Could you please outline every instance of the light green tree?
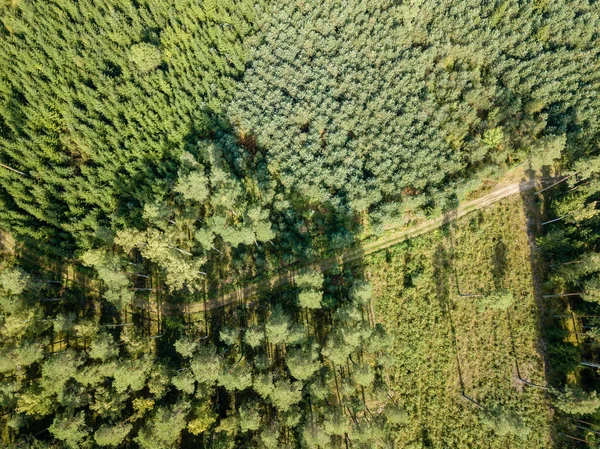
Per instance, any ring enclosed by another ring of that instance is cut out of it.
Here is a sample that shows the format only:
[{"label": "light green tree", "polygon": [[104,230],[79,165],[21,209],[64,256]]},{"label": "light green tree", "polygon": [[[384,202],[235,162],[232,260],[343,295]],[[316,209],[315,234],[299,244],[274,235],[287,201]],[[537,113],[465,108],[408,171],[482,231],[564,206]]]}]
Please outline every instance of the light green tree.
[{"label": "light green tree", "polygon": [[98,428],[94,434],[94,438],[97,444],[102,447],[111,446],[119,446],[125,439],[130,432],[132,428],[132,424],[116,424],[118,425],[111,426],[103,425]]},{"label": "light green tree", "polygon": [[191,369],[197,382],[209,385],[214,383],[217,380],[222,369],[222,362],[220,358],[216,353],[216,349],[211,346],[204,346],[200,348],[191,361]]},{"label": "light green tree", "polygon": [[508,290],[499,290],[477,299],[477,306],[479,311],[489,310],[500,311],[506,311],[514,302],[514,296],[512,292]]},{"label": "light green tree", "polygon": [[313,344],[305,348],[295,348],[288,350],[286,357],[286,364],[292,376],[300,381],[304,381],[308,379],[316,372],[317,372],[321,365],[318,359],[318,345]]},{"label": "light green tree", "polygon": [[66,447],[75,449],[80,447],[82,442],[88,436],[88,429],[86,428],[84,412],[80,412],[75,415],[60,415],[55,417],[49,429],[53,436],[64,443]]},{"label": "light green tree", "polygon": [[257,348],[261,345],[265,338],[265,332],[263,327],[259,325],[255,325],[249,327],[244,334],[244,342],[253,348]]},{"label": "light green tree", "polygon": [[302,384],[299,382],[291,382],[287,380],[281,380],[274,383],[276,384],[271,395],[271,399],[276,408],[281,412],[286,412],[294,405],[300,402],[302,395]]},{"label": "light green tree", "polygon": [[600,397],[598,397],[596,391],[587,392],[583,390],[578,386],[568,385],[563,393],[558,393],[556,398],[554,401],[554,405],[562,411],[575,416],[580,416],[592,414],[600,409]]},{"label": "light green tree", "polygon": [[289,338],[292,324],[290,319],[284,312],[282,307],[279,304],[273,307],[271,314],[265,325],[266,337],[270,343],[276,345],[285,344]]},{"label": "light green tree", "polygon": [[148,72],[156,68],[161,64],[162,56],[160,50],[156,47],[147,43],[139,43],[132,46],[129,53],[129,60],[142,72]]},{"label": "light green tree", "polygon": [[259,429],[261,421],[261,415],[260,410],[257,404],[252,402],[253,403],[245,403],[240,406],[239,411],[239,422],[240,428],[242,432],[250,431],[254,431]]},{"label": "light green tree", "polygon": [[181,431],[187,426],[187,418],[190,408],[189,404],[182,401],[169,407],[164,406],[157,408],[151,418],[145,421],[144,425],[140,430],[135,440],[142,449],[167,449],[173,447],[180,437]]},{"label": "light green tree", "polygon": [[513,435],[521,438],[525,438],[531,433],[531,429],[525,424],[520,416],[516,412],[500,407],[484,410],[480,417],[481,422],[485,425],[493,429],[496,434],[500,436]]}]

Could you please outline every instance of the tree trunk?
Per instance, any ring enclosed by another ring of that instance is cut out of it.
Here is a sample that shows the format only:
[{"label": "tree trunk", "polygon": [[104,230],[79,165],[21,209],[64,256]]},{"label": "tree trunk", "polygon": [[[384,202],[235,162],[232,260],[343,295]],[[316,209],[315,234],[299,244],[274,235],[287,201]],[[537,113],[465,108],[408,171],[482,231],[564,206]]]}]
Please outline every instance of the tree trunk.
[{"label": "tree trunk", "polygon": [[0,166],[7,169],[17,173],[24,176],[27,176],[27,174],[25,173],[10,167],[1,163],[0,162]]},{"label": "tree trunk", "polygon": [[559,435],[561,435],[571,439],[586,443],[587,444],[591,444],[586,440],[585,440],[575,437],[565,434],[561,432],[559,432]]},{"label": "tree trunk", "polygon": [[581,429],[585,431],[588,431],[598,435],[600,435],[600,432],[595,430],[590,429],[582,426],[577,425],[574,427]]},{"label": "tree trunk", "polygon": [[461,396],[466,399],[470,402],[477,406],[477,407],[481,409],[485,408],[476,402],[476,401],[462,393]]},{"label": "tree trunk", "polygon": [[559,221],[566,217],[573,215],[574,214],[567,214],[558,218],[541,223],[542,226],[544,226],[544,225]]},{"label": "tree trunk", "polygon": [[562,266],[575,264],[583,262],[583,260],[575,260],[577,261],[573,261],[561,263],[555,264],[551,264],[550,267],[553,267]]},{"label": "tree trunk", "polygon": [[579,172],[575,172],[570,175],[567,176],[549,186],[535,192],[536,193],[541,193],[561,183],[570,178],[578,173]]},{"label": "tree trunk", "polygon": [[578,292],[580,293],[571,293],[557,294],[547,295],[543,295],[543,298],[548,298],[563,297],[578,296],[584,294],[583,292]]},{"label": "tree trunk", "polygon": [[332,361],[333,371],[335,381],[337,397],[338,397],[338,402],[340,406],[340,409],[343,410],[340,393],[339,394],[339,389],[337,377],[337,373],[335,367],[335,365]]},{"label": "tree trunk", "polygon": [[581,365],[595,368],[600,369],[600,365],[595,363],[583,361],[584,362],[580,362]]},{"label": "tree trunk", "polygon": [[173,246],[168,246],[169,248],[174,249],[177,251],[178,251],[183,254],[190,256],[192,256],[192,253],[188,252]]}]

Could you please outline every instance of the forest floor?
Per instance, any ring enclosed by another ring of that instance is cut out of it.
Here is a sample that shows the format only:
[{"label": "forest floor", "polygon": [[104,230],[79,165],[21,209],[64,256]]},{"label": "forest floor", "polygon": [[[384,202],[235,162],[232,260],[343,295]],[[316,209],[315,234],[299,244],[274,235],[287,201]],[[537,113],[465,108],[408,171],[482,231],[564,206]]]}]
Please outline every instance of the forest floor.
[{"label": "forest floor", "polygon": [[[373,303],[376,319],[392,334],[394,343],[390,351],[395,363],[387,374],[396,396],[414,418],[398,437],[397,447],[425,447],[547,448],[552,447],[551,412],[544,389],[528,385],[546,386],[543,354],[540,350],[541,326],[535,292],[525,208],[521,196],[510,197],[469,215],[465,213],[438,229],[363,258],[360,268],[373,287]],[[519,417],[527,429],[521,437],[503,433],[500,425],[495,429],[484,424],[478,404],[488,410]],[[499,290],[509,290],[515,298],[507,311],[481,308],[480,296]]]},{"label": "forest floor", "polygon": [[[504,199],[533,189],[539,185],[539,181],[511,182],[507,184],[505,180],[493,190],[482,197],[465,202],[456,209],[437,218],[424,221],[416,225],[389,232],[382,237],[364,244],[356,248],[350,248],[338,255],[326,258],[292,271],[287,271],[228,292],[217,294],[205,301],[181,304],[161,304],[161,312],[165,314],[179,313],[183,307],[186,313],[193,314],[239,302],[250,301],[261,291],[276,288],[292,282],[296,273],[300,271],[312,269],[322,271],[326,271],[336,266],[349,263],[407,240],[422,235],[471,213],[488,207]],[[144,300],[140,300],[135,304],[140,307],[152,310],[156,309],[156,305],[150,304]],[[510,180],[514,179],[514,174],[511,174]]]}]

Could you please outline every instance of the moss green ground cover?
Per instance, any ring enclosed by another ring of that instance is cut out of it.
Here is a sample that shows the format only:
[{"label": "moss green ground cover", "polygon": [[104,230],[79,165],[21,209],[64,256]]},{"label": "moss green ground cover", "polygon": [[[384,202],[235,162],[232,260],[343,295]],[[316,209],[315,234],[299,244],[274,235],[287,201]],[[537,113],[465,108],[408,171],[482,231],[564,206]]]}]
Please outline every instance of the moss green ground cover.
[{"label": "moss green ground cover", "polygon": [[[525,216],[521,199],[517,197],[501,202],[482,212],[470,215],[438,231],[409,241],[367,258],[365,264],[374,288],[374,312],[395,339],[391,355],[395,357],[394,369],[389,372],[396,400],[406,408],[412,418],[398,435],[398,447],[473,448],[548,448],[552,446],[549,416],[551,412],[543,389],[525,386],[519,378],[545,386],[543,358],[538,351],[539,334],[538,311],[535,301]],[[508,310],[496,310],[502,297],[512,298],[512,302]],[[481,405],[483,410],[463,397],[462,393]]]}]

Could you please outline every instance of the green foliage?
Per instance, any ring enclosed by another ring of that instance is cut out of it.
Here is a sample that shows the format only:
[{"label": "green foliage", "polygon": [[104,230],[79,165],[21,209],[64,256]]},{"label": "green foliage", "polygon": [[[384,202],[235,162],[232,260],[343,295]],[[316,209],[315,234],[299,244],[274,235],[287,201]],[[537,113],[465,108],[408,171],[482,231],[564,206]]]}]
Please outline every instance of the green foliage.
[{"label": "green foliage", "polygon": [[99,279],[101,280],[106,288],[104,295],[105,299],[120,309],[126,307],[133,301],[134,295],[131,289],[131,283],[124,271],[124,261],[96,249],[95,251],[88,251],[81,256],[81,260],[85,265],[93,267],[97,270]]},{"label": "green foliage", "polygon": [[266,336],[270,343],[277,345],[284,344],[289,341],[291,330],[291,322],[289,318],[285,313],[280,305],[276,305],[273,309],[271,315],[265,325]]},{"label": "green foliage", "polygon": [[18,399],[16,409],[19,413],[23,413],[29,416],[46,416],[52,413],[55,403],[51,396],[51,392],[45,392],[39,384],[34,384],[24,391],[23,391]]},{"label": "green foliage", "polygon": [[505,436],[509,434],[514,435],[520,438],[526,438],[531,433],[531,429],[525,425],[520,417],[514,411],[506,410],[500,407],[484,411],[481,416],[481,422],[485,425],[493,429],[496,434],[500,436]]},{"label": "green foliage", "polygon": [[76,375],[77,369],[82,363],[82,360],[76,355],[74,351],[66,351],[52,356],[45,360],[42,367],[42,376],[41,384],[46,391],[53,393],[60,394],[63,390],[67,382]]},{"label": "green foliage", "polygon": [[240,427],[242,432],[257,430],[260,426],[261,418],[259,410],[255,404],[249,403],[251,404],[244,404],[240,407],[239,412],[240,422],[239,420]]},{"label": "green foliage", "polygon": [[307,271],[309,272],[300,273],[296,275],[294,281],[296,285],[302,290],[307,289],[317,290],[321,290],[323,287],[324,275],[319,271]]},{"label": "green foliage", "polygon": [[500,146],[504,138],[504,133],[501,127],[496,127],[491,129],[486,130],[483,136],[482,142],[487,148],[492,149],[499,149]]},{"label": "green foliage", "polygon": [[[376,419],[386,400],[373,393],[377,382],[379,391],[387,389],[375,375],[381,368],[378,362],[379,353],[370,353],[371,346],[378,352],[383,346],[370,342],[386,337],[380,327],[371,331],[364,319],[364,305],[356,301],[356,291],[371,288],[365,284],[354,282],[340,293],[341,303],[333,310],[300,308],[293,300],[284,308],[282,302],[270,307],[269,320],[266,325],[255,324],[258,314],[243,324],[244,316],[225,315],[225,322],[211,325],[212,344],[206,338],[184,332],[185,327],[167,328],[169,332],[183,332],[163,347],[170,357],[165,359],[137,325],[106,328],[93,319],[74,314],[57,316],[50,328],[59,333],[74,333],[88,340],[85,352],[75,345],[51,356],[26,340],[21,341],[23,355],[19,358],[21,365],[32,354],[27,363],[41,371],[41,378],[27,387],[17,386],[18,398],[4,397],[4,389],[0,389],[0,405],[13,407],[24,420],[40,420],[47,416],[55,420],[51,431],[67,447],[83,447],[93,444],[103,447],[117,447],[134,444],[142,448],[170,448],[181,444],[182,431],[186,429],[185,439],[197,443],[208,439],[229,448],[231,441],[242,444],[256,443],[278,448],[285,431],[299,428],[311,410],[331,435],[339,435],[342,429],[352,432],[355,425],[353,417],[363,417],[367,412]],[[351,342],[351,348],[360,364],[337,367],[319,351],[320,344],[333,330]],[[14,363],[6,367],[7,373],[19,368]],[[289,444],[300,444],[295,435]],[[329,417],[329,408],[337,413]],[[241,329],[247,330],[241,339]]]},{"label": "green foliage", "polygon": [[581,416],[593,414],[600,409],[600,399],[597,395],[596,391],[587,392],[583,390],[578,386],[568,385],[565,389],[564,393],[559,393],[557,397],[554,401],[554,405],[559,409],[564,412],[574,416]]},{"label": "green foliage", "polygon": [[102,361],[105,361],[117,355],[118,351],[115,346],[115,342],[111,334],[105,333],[101,333],[95,337],[91,344],[89,354],[91,358],[98,359]]},{"label": "green foliage", "polygon": [[28,284],[29,280],[29,276],[21,270],[17,268],[11,268],[9,269],[5,269],[0,272],[0,288],[9,295],[18,295],[22,293],[26,288]]},{"label": "green foliage", "polygon": [[600,253],[592,252],[586,252],[580,256],[578,260],[568,263],[564,265],[560,265],[550,273],[550,279],[558,284],[562,282],[569,284],[577,283],[579,280],[592,273],[600,272]]},{"label": "green foliage", "polygon": [[488,294],[478,299],[477,303],[477,307],[479,311],[489,310],[500,311],[506,311],[512,305],[514,301],[514,297],[513,293],[509,290],[499,290]]},{"label": "green foliage", "polygon": [[146,384],[148,373],[152,366],[149,361],[142,359],[138,359],[136,360],[125,360],[120,362],[114,372],[114,377],[113,386],[117,392],[124,392],[130,389],[132,391],[140,391]]},{"label": "green foliage", "polygon": [[582,148],[580,152],[571,152],[565,162],[570,173],[560,182],[547,191],[544,200],[544,211],[547,217],[540,236],[537,240],[542,250],[542,256],[549,266],[544,289],[548,307],[552,309],[552,318],[544,327],[552,385],[558,388],[565,386],[565,392],[558,395],[554,405],[563,413],[579,416],[585,414],[593,415],[596,406],[595,392],[598,388],[597,380],[588,378],[583,361],[595,363],[597,359],[597,320],[595,316],[599,314],[600,294],[600,247],[599,230],[600,168],[598,156],[594,150]]},{"label": "green foliage", "polygon": [[170,243],[164,232],[154,229],[150,229],[144,233],[134,230],[125,230],[118,232],[115,242],[123,246],[129,253],[135,248],[140,249],[143,256],[160,266],[165,272],[165,283],[173,290],[180,290],[186,287],[192,290],[199,289],[202,276],[200,272],[203,265],[203,260],[186,257],[185,250],[179,249]]},{"label": "green foliage", "polygon": [[331,3],[313,0],[301,3],[275,3],[257,16],[262,29],[249,53],[250,64],[228,115],[243,135],[254,135],[257,146],[265,150],[271,172],[278,176],[292,196],[299,194],[308,202],[328,203],[357,211],[376,210],[374,217],[387,217],[403,208],[430,207],[432,201],[443,202],[439,189],[452,189],[460,179],[476,177],[487,169],[504,168],[509,161],[540,150],[539,141],[563,135],[569,152],[593,146],[600,130],[595,110],[597,106],[598,36],[594,31],[600,22],[597,12],[584,1],[568,7],[564,1],[550,2],[541,14],[532,3],[503,2],[501,7],[492,2],[423,2],[418,5],[378,1]]},{"label": "green foliage", "polygon": [[[475,215],[469,215],[453,223],[450,232],[436,231],[388,249],[387,253],[368,256],[365,270],[371,274],[374,314],[391,336],[382,341],[387,365],[381,371],[390,377],[390,389],[397,404],[387,404],[384,410],[388,431],[400,448],[407,442],[414,442],[416,447],[430,447],[546,448],[552,445],[548,397],[544,390],[512,382],[507,377],[518,363],[521,378],[538,385],[546,385],[542,358],[536,351],[539,336],[538,319],[523,203],[519,197],[502,201]],[[512,298],[510,313],[478,311],[478,298],[462,297],[458,294],[476,294],[483,292],[499,292]],[[464,398],[463,394],[485,407],[487,403],[501,405],[504,414],[489,420],[490,426],[484,426],[478,408]]]},{"label": "green foliage", "polygon": [[[307,447],[322,448],[444,447],[539,448],[551,445],[547,397],[523,379],[544,385],[543,358],[536,352],[538,333],[531,264],[522,204],[511,199],[454,228],[402,243],[359,264],[301,266],[333,255],[391,218],[405,222],[447,207],[488,176],[532,156],[532,170],[566,167],[575,172],[543,210],[556,219],[538,241],[552,271],[544,287],[556,293],[577,292],[571,307],[597,316],[600,299],[598,218],[600,214],[600,162],[598,155],[599,11],[585,2],[418,2],[271,2],[240,0],[12,1],[0,3],[0,223],[18,239],[12,254],[0,254],[0,440],[3,445],[168,448]],[[579,327],[544,346],[552,369],[558,365],[570,381],[595,382],[579,359],[597,360],[597,323],[589,321],[582,347],[569,344]],[[597,414],[598,399],[590,386],[568,388],[555,401],[557,410],[578,416]],[[269,276],[281,268],[297,273],[290,288],[284,275],[267,292],[244,288],[248,278]],[[226,305],[210,298],[236,289],[247,303]],[[466,398],[496,406],[478,412]]]},{"label": "green foliage", "polygon": [[217,416],[212,409],[212,404],[206,402],[199,407],[194,411],[195,418],[188,422],[188,431],[194,435],[199,435],[206,432],[217,420]]},{"label": "green foliage", "polygon": [[198,347],[198,341],[189,339],[185,337],[175,342],[174,346],[177,352],[184,357],[188,358],[191,357]]},{"label": "green foliage", "polygon": [[287,352],[286,363],[291,375],[295,378],[302,381],[309,379],[320,367],[320,364],[318,360],[318,351],[316,345],[307,348],[291,349]]},{"label": "green foliage", "polygon": [[304,444],[309,448],[314,448],[329,447],[331,438],[325,431],[324,429],[319,426],[309,424],[304,427],[302,435]]},{"label": "green foliage", "polygon": [[236,345],[239,340],[239,330],[225,327],[221,330],[219,334],[220,340],[228,346]]},{"label": "green foliage", "polygon": [[582,298],[587,301],[591,302],[600,303],[600,276],[596,276],[588,280],[583,283],[584,293],[582,294]]},{"label": "green foliage", "polygon": [[237,363],[232,366],[225,366],[218,375],[217,383],[222,386],[228,391],[232,392],[236,390],[240,391],[244,390],[252,385],[252,375],[246,364],[242,362],[243,363]]},{"label": "green foliage", "polygon": [[[15,235],[35,239],[48,251],[64,255],[79,247],[87,248],[103,243],[106,229],[118,230],[124,225],[139,225],[140,205],[153,199],[159,193],[195,180],[184,177],[180,184],[173,182],[179,168],[179,156],[185,148],[194,146],[198,138],[213,131],[217,114],[222,112],[235,89],[235,81],[245,69],[244,41],[254,30],[254,2],[240,0],[220,2],[214,15],[208,13],[209,5],[186,0],[168,4],[155,0],[80,2],[54,0],[47,2],[15,2],[14,6],[0,5],[0,44],[5,55],[0,62],[0,162],[11,169],[0,169],[0,219]],[[198,199],[201,185],[185,193]]]},{"label": "green foliage", "polygon": [[185,199],[194,201],[202,204],[207,198],[209,193],[208,184],[208,180],[204,174],[198,171],[194,171],[180,178],[176,187],[175,186],[175,191],[182,194]]},{"label": "green foliage", "polygon": [[251,347],[254,348],[258,347],[263,342],[265,338],[265,334],[264,329],[260,326],[252,326],[247,329],[244,334],[244,342]]},{"label": "green foliage", "polygon": [[260,434],[260,439],[265,448],[270,449],[275,449],[279,447],[279,439],[280,433],[279,429],[275,428],[264,428]]},{"label": "green foliage", "polygon": [[135,439],[141,448],[148,449],[155,449],[170,448],[178,439],[182,431],[186,426],[186,418],[190,406],[181,402],[169,407],[161,407],[156,410],[151,419],[147,421]]},{"label": "green foliage", "polygon": [[84,413],[81,412],[73,416],[57,416],[54,420],[49,428],[49,430],[54,436],[56,438],[64,443],[66,447],[75,449],[80,447],[81,441],[87,436],[88,432],[85,426],[85,420]]},{"label": "green foliage", "polygon": [[268,374],[260,374],[255,377],[253,383],[253,387],[256,392],[264,399],[270,397],[273,393],[275,387],[273,383],[273,379],[272,375]]},{"label": "green foliage", "polygon": [[304,308],[311,309],[319,309],[322,305],[322,298],[323,294],[319,291],[307,290],[309,291],[301,291],[298,296],[298,301],[300,306]]},{"label": "green foliage", "polygon": [[142,43],[134,44],[129,51],[129,59],[137,68],[141,72],[145,73],[155,69],[162,63],[162,56],[160,50],[156,47],[143,41]]},{"label": "green foliage", "polygon": [[368,365],[361,365],[354,368],[354,377],[357,383],[361,386],[366,387],[370,386],[374,382],[375,374],[372,368]]},{"label": "green foliage", "polygon": [[408,423],[409,419],[409,415],[404,409],[393,404],[388,404],[385,409],[385,416],[388,422],[394,425],[400,425]]},{"label": "green foliage", "polygon": [[356,303],[362,305],[367,305],[371,301],[372,291],[372,285],[367,283],[358,283],[351,289],[351,299]]},{"label": "green foliage", "polygon": [[285,412],[290,410],[291,406],[298,403],[302,397],[302,384],[297,382],[290,382],[286,380],[275,382],[275,385],[270,397],[275,407],[281,412]]},{"label": "green foliage", "polygon": [[221,360],[216,354],[215,348],[211,347],[202,347],[194,357],[191,362],[191,368],[195,378],[200,383],[213,384],[217,379],[221,370]]},{"label": "green foliage", "polygon": [[171,381],[176,388],[180,391],[187,394],[193,394],[195,389],[195,379],[191,372],[185,370],[179,373],[173,377],[172,377]]},{"label": "green foliage", "polygon": [[95,432],[94,437],[95,440],[98,445],[103,447],[110,446],[116,446],[120,445],[127,436],[133,427],[129,424],[120,425],[110,426],[103,425]]}]

